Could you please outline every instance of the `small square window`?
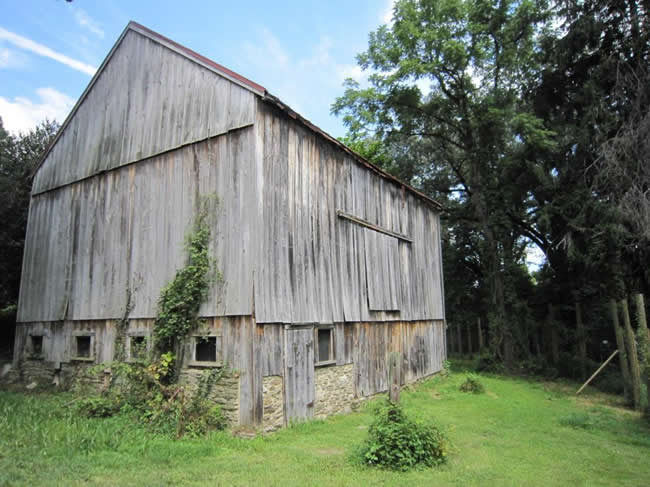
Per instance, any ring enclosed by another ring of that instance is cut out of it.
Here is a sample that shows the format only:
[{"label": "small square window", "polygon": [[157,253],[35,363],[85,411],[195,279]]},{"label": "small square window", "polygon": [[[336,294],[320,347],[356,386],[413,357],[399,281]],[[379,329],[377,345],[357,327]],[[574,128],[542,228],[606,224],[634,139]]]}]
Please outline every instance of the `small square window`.
[{"label": "small square window", "polygon": [[198,362],[217,362],[217,337],[213,336],[205,336],[203,337],[195,337],[195,360]]},{"label": "small square window", "polygon": [[76,357],[81,358],[92,358],[91,347],[91,336],[84,335],[80,335],[75,337],[76,341]]},{"label": "small square window", "polygon": [[317,364],[324,364],[333,363],[335,359],[334,354],[334,343],[333,328],[318,328],[316,335],[317,343],[315,360]]},{"label": "small square window", "polygon": [[31,351],[32,355],[37,356],[41,356],[43,352],[43,336],[41,335],[32,335],[31,337],[30,335],[31,343]]},{"label": "small square window", "polygon": [[147,343],[146,336],[129,336],[129,351],[131,359],[141,359],[146,357],[147,351]]}]

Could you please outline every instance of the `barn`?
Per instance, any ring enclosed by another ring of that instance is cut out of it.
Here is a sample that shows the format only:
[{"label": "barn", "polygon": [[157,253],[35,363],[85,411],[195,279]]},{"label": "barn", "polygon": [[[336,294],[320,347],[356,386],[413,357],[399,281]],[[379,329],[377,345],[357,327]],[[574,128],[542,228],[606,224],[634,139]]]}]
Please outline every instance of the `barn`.
[{"label": "barn", "polygon": [[134,344],[149,346],[160,292],[187,259],[183,243],[202,196],[216,194],[220,203],[209,218],[212,231],[209,249],[224,279],[214,283],[201,309],[202,325],[191,337],[182,363],[182,379],[189,381],[205,368],[222,367],[230,371],[220,390],[221,400],[233,423],[271,427],[348,410],[357,402],[387,389],[386,357],[393,351],[402,354],[401,381],[404,385],[440,371],[446,358],[439,204],[369,163],[298,114],[259,85],[133,21],[124,30],[62,126],[34,175],[25,247],[14,354],[16,368],[25,380],[64,380],[90,364],[111,362],[115,357],[118,323],[126,322],[127,358]]}]

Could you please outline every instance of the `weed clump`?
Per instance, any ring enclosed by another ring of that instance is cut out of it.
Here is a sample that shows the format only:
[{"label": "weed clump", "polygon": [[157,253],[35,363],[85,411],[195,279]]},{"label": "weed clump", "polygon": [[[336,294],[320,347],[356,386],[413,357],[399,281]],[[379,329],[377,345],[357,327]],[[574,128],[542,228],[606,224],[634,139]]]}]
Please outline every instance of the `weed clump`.
[{"label": "weed clump", "polygon": [[375,418],[369,429],[368,436],[358,452],[361,462],[367,465],[378,466],[393,470],[405,471],[419,465],[431,467],[444,463],[449,449],[449,442],[441,430],[434,425],[417,423],[408,418],[399,404],[395,404],[388,401],[377,408]]},{"label": "weed clump", "polygon": [[481,394],[485,392],[485,388],[477,376],[473,374],[469,374],[466,378],[466,380],[461,384],[460,389],[461,392],[464,392],[476,394]]}]

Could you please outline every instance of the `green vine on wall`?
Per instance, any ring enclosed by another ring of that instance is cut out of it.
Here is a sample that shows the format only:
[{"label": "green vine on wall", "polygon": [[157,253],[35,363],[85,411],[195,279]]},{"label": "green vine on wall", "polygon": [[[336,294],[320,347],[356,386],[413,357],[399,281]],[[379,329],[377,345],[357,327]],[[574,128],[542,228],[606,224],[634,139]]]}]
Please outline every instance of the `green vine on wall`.
[{"label": "green vine on wall", "polygon": [[221,276],[216,266],[215,260],[209,256],[208,248],[211,236],[211,231],[208,219],[216,197],[205,197],[200,200],[199,210],[191,231],[186,237],[185,248],[188,254],[188,260],[185,266],[177,271],[171,282],[162,289],[158,304],[158,314],[155,321],[154,330],[154,339],[157,350],[162,353],[173,350],[175,345],[181,345],[187,337],[199,324],[199,313],[200,307],[207,297],[209,289],[213,282],[221,280]]}]

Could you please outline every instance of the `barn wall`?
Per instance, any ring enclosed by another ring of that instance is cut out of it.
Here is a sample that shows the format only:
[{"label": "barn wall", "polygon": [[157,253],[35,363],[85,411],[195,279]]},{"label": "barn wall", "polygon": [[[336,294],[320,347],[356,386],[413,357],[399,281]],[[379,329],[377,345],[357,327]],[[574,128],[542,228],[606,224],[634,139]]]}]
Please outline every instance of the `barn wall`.
[{"label": "barn wall", "polygon": [[[441,280],[439,215],[424,201],[358,163],[340,149],[267,104],[260,101],[256,123],[258,178],[258,224],[261,229],[255,278],[255,310],[257,322],[317,323],[444,319]],[[410,237],[412,242],[375,231],[338,215],[337,210],[357,217],[390,231]]]},{"label": "barn wall", "polygon": [[212,229],[211,254],[217,258],[217,265],[223,276],[223,283],[214,285],[201,311],[203,316],[252,314],[253,244],[257,238],[253,215],[255,191],[250,190],[248,181],[255,179],[253,127],[238,130],[188,146],[51,191],[32,196],[26,240],[18,315],[18,322],[36,322],[66,320],[117,319],[123,316],[127,305],[127,288],[131,291],[133,308],[130,318],[154,318],[160,292],[187,259],[183,246],[184,238],[196,214],[200,196],[216,196],[209,219]]},{"label": "barn wall", "polygon": [[34,179],[33,192],[38,193],[187,144],[223,133],[231,129],[252,124],[254,120],[254,95],[249,91],[192,62],[185,57],[130,29],[117,48],[45,160]]}]

